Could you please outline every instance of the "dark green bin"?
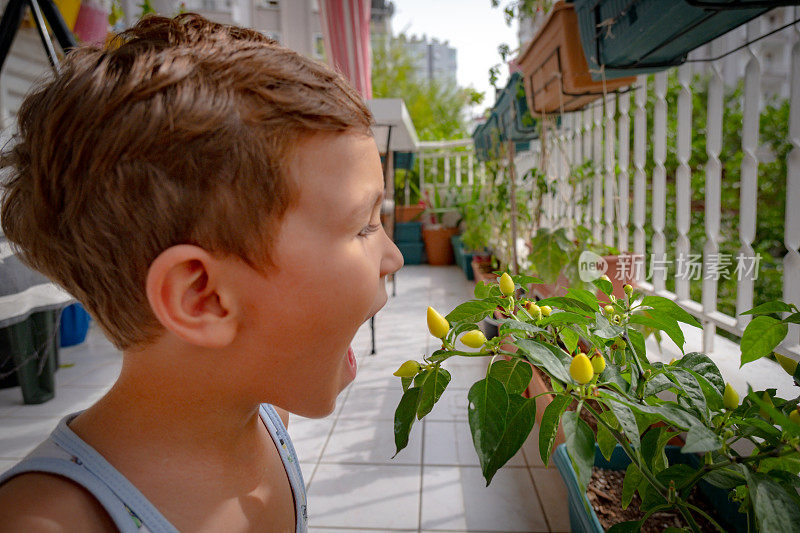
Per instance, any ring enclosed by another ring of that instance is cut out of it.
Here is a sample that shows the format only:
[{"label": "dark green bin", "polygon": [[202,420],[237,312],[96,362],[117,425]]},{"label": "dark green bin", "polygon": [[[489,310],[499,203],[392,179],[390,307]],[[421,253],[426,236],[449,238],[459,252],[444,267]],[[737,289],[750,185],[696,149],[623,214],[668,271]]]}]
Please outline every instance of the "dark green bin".
[{"label": "dark green bin", "polygon": [[59,350],[57,321],[59,310],[35,312],[25,320],[0,329],[0,375],[7,375],[2,381],[2,386],[13,386],[17,384],[21,387],[24,404],[41,404],[55,397],[55,373],[58,363],[58,350]]},{"label": "dark green bin", "polygon": [[498,93],[497,100],[493,108],[493,114],[497,116],[498,126],[503,133],[504,140],[509,140],[520,143],[539,138],[539,129],[537,121],[533,118],[528,107],[521,74],[515,71],[510,77],[506,87]]},{"label": "dark green bin", "polygon": [[[604,79],[600,68],[603,64],[606,79],[614,79],[634,75],[659,71],[684,63],[689,52],[742,25],[771,9],[764,0],[639,0],[635,3],[628,0],[572,0],[577,15],[581,41],[593,80],[598,81]],[[789,4],[780,0],[771,3],[772,7]]]}]

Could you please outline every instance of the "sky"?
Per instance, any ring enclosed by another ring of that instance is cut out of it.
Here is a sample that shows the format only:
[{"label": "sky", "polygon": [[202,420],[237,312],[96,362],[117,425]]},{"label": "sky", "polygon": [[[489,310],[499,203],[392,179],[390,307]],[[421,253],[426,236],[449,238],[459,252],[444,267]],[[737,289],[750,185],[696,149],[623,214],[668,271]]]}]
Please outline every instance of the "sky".
[{"label": "sky", "polygon": [[[490,0],[394,0],[395,12],[392,22],[392,29],[394,36],[403,31],[409,35],[426,35],[430,38],[435,37],[442,41],[447,40],[457,51],[457,83],[463,87],[471,86],[487,95],[481,107],[490,106],[494,103],[494,91],[489,82],[489,69],[494,65],[501,62],[497,49],[500,44],[507,43],[513,51],[517,46],[517,26],[515,20],[510,27],[506,25],[501,8],[492,8]],[[502,68],[498,85],[504,85],[508,75],[507,68]]]}]

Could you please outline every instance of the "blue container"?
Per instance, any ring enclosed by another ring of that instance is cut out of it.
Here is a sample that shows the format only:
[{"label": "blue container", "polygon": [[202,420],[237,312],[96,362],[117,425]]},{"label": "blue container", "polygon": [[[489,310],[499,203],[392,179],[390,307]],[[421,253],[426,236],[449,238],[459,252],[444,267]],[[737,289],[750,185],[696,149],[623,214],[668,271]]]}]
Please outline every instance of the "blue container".
[{"label": "blue container", "polygon": [[604,65],[605,79],[613,79],[645,73],[655,72],[684,63],[688,53],[760,15],[783,2],[776,0],[773,7],[764,7],[763,0],[639,0],[635,3],[628,0],[572,0],[578,20],[581,41],[593,80],[598,81],[604,79],[600,67]]},{"label": "blue container", "polygon": [[81,304],[77,303],[67,307],[62,311],[60,325],[60,345],[63,347],[72,346],[84,342],[89,328],[90,315],[84,309]]},{"label": "blue container", "polygon": [[397,245],[403,256],[405,265],[416,265],[425,263],[427,260],[424,250],[424,243],[418,243],[398,242]]},{"label": "blue container", "polygon": [[406,222],[404,223],[399,223],[395,224],[394,239],[396,243],[422,243],[422,222]]},{"label": "blue container", "polygon": [[414,166],[415,158],[415,152],[394,152],[394,169],[413,170]]},{"label": "blue container", "polygon": [[454,255],[455,264],[462,268],[463,268],[464,255],[464,251],[463,246],[460,235],[452,235],[451,238],[451,244],[453,249]]},{"label": "blue container", "polygon": [[[577,477],[566,448],[566,444],[560,444],[553,453],[552,457],[567,488],[571,533],[605,533],[586,495],[580,491]],[[720,515],[720,525],[729,530],[738,533],[746,533],[746,516],[738,512],[738,506],[727,499],[728,492],[701,480],[698,485],[700,490]],[[621,446],[617,445],[612,454],[610,462],[605,459],[597,446],[595,448],[595,467],[611,470],[625,470],[631,462]],[[670,464],[684,463],[696,468],[699,464],[698,456],[691,454],[681,454],[679,446],[666,446],[665,451]]]}]

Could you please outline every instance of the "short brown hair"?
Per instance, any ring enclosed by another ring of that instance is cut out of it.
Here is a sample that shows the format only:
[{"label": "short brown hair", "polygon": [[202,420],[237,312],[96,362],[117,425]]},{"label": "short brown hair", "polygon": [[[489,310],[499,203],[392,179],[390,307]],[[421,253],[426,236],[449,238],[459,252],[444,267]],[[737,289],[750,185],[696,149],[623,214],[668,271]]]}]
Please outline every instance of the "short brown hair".
[{"label": "short brown hair", "polygon": [[15,244],[26,262],[58,283],[83,303],[120,350],[144,344],[160,336],[162,328],[150,309],[144,288],[149,265],[165,248],[182,243],[196,244],[217,255],[233,254],[265,271],[270,264],[271,239],[299,189],[285,171],[291,148],[305,136],[318,132],[368,131],[373,119],[362,99],[341,75],[272,41],[256,31],[211,22],[189,12],[171,19],[149,16],[118,36],[109,48],[80,47],[69,53],[58,75],[36,88],[25,100],[18,114],[18,133],[0,158],[0,169],[6,176],[0,216],[6,237]]}]

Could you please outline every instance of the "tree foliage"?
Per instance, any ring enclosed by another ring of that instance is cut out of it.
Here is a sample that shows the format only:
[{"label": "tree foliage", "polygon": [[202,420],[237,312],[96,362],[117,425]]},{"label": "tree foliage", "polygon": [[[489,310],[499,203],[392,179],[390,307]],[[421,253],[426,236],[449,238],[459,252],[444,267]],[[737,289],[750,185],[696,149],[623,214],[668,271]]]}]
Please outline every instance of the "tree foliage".
[{"label": "tree foliage", "polygon": [[397,37],[390,38],[385,46],[375,46],[372,51],[372,82],[374,98],[402,98],[405,102],[420,140],[445,140],[465,137],[469,135],[466,113],[469,105],[482,103],[484,95],[472,88],[462,88],[453,83],[431,80],[418,79],[415,73],[415,64],[417,59],[409,49],[404,46],[409,39],[403,33]]}]

